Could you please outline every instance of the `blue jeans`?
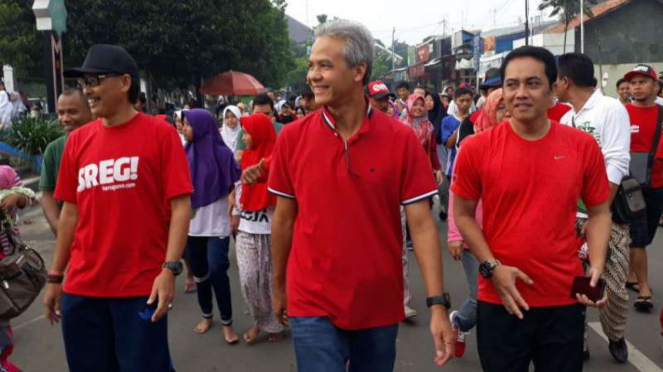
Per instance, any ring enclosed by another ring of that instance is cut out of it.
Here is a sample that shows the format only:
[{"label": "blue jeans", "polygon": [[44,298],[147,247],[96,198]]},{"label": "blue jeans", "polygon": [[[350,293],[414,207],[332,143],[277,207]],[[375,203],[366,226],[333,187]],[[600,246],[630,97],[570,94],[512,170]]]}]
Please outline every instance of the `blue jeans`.
[{"label": "blue jeans", "polygon": [[463,249],[461,260],[467,279],[469,292],[469,296],[460,308],[458,313],[454,319],[457,327],[463,332],[467,332],[476,326],[476,318],[478,283],[478,270],[479,264],[475,256],[469,250]]},{"label": "blue jeans", "polygon": [[[396,339],[398,331],[398,324],[355,331],[347,331],[334,326],[327,317],[291,317],[290,319],[298,372],[392,372],[394,367],[396,352]],[[349,361],[349,369],[345,368]]]},{"label": "blue jeans", "polygon": [[213,318],[213,306],[212,291],[214,291],[219,309],[221,318],[222,325],[231,325],[233,319],[231,296],[230,281],[227,272],[230,265],[228,256],[229,244],[229,238],[220,239],[217,237],[193,237],[189,236],[187,240],[187,248],[189,255],[189,263],[197,284],[197,294],[200,307],[204,318]]},{"label": "blue jeans", "polygon": [[64,294],[61,301],[62,325],[66,356],[70,372],[174,372],[168,346],[167,316],[155,323],[138,315],[145,309],[148,297],[100,298]]}]

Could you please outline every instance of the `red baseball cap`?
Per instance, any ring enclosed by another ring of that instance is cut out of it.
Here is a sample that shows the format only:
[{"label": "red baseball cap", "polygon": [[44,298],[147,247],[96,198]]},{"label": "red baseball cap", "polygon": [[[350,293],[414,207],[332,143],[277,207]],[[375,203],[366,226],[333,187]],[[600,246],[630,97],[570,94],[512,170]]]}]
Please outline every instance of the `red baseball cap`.
[{"label": "red baseball cap", "polygon": [[644,64],[638,64],[634,69],[625,74],[624,79],[630,81],[634,76],[639,75],[649,77],[655,80],[659,80],[656,72],[651,66]]},{"label": "red baseball cap", "polygon": [[390,92],[387,86],[381,81],[373,81],[368,84],[367,89],[367,93],[369,97],[373,99],[378,100],[382,99],[388,96]]}]

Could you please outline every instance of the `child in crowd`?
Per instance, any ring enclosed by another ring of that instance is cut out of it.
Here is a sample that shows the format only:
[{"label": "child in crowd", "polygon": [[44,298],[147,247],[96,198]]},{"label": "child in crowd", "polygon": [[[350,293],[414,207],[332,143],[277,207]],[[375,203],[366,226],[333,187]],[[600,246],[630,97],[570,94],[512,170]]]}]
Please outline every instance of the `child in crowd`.
[{"label": "child in crowd", "polygon": [[[271,305],[272,283],[270,249],[271,223],[275,209],[276,199],[267,191],[267,174],[263,174],[255,184],[242,186],[237,183],[235,199],[233,230],[239,230],[236,239],[236,247],[241,289],[254,321],[253,327],[243,335],[248,344],[255,342],[261,330],[269,333],[268,341],[275,342],[283,339],[283,328],[274,314]],[[276,142],[276,134],[271,119],[266,115],[258,113],[241,119],[241,123],[245,132],[243,138],[246,148],[241,160],[242,170],[260,163],[262,159],[270,157]]]},{"label": "child in crowd", "polygon": [[[2,165],[0,168],[0,205],[2,218],[8,218],[14,234],[19,235],[18,224],[18,210],[30,205],[35,196],[33,191],[24,187],[20,178],[11,166]],[[0,371],[5,372],[20,372],[20,370],[8,360],[13,351],[13,333],[8,320],[0,320]],[[8,232],[0,228],[0,243],[2,246],[0,253],[0,260],[8,254],[14,249],[9,240]]]}]

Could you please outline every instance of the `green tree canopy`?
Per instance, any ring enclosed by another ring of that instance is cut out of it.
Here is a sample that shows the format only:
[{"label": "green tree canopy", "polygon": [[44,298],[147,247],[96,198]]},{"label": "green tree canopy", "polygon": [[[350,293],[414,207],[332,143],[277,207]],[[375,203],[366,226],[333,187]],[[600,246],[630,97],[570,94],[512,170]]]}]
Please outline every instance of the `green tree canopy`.
[{"label": "green tree canopy", "polygon": [[[568,29],[569,24],[574,18],[580,14],[580,0],[543,0],[539,6],[539,10],[543,10],[550,9],[551,11],[550,16],[554,17],[558,16],[561,22],[564,22],[565,28],[567,31],[564,36],[564,43],[563,50],[566,54],[566,49]],[[592,6],[597,4],[598,0],[585,0],[583,6],[583,10],[585,14],[591,17],[593,15],[591,9]]]},{"label": "green tree canopy", "polygon": [[[267,86],[280,86],[286,80],[287,72],[295,65],[284,14],[286,2],[282,0],[245,0],[241,1],[225,0],[161,0],[145,1],[123,0],[78,0],[67,2],[68,14],[67,31],[63,38],[64,42],[65,66],[76,66],[81,64],[90,46],[97,43],[106,43],[122,45],[134,56],[140,68],[148,71],[158,87],[181,87],[191,84],[198,86],[201,80],[230,69],[251,73]],[[27,41],[20,41],[14,33],[0,32],[0,56],[9,56],[3,62],[12,64],[24,73],[34,73],[35,69],[27,62],[43,59],[43,42],[39,42],[39,34],[35,29],[30,0],[3,0],[0,10],[0,22],[5,18],[5,7],[18,12],[11,26],[21,30]]]}]

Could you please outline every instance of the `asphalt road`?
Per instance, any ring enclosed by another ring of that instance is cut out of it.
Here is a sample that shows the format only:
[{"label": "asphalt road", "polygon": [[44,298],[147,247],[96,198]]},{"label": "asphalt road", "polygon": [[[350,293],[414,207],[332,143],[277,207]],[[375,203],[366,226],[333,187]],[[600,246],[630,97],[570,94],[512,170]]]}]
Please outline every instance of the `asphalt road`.
[{"label": "asphalt road", "polygon": [[[244,343],[234,346],[225,345],[219,325],[206,335],[197,335],[191,330],[200,319],[199,311],[195,295],[183,293],[183,278],[180,277],[175,305],[169,316],[170,349],[178,372],[209,372],[213,371],[238,372],[273,371],[277,372],[296,371],[295,361],[290,339],[277,343],[269,343],[264,336],[256,344],[249,346]],[[594,329],[599,329],[596,310],[588,310],[591,358],[585,365],[584,371],[663,372],[663,340],[658,319],[663,297],[663,234],[659,233],[656,240],[649,250],[650,280],[654,289],[655,310],[652,314],[630,313],[627,335],[627,339],[632,345],[629,364],[619,365],[613,362],[607,348],[607,343]],[[60,328],[50,326],[43,317],[41,302],[36,302],[26,313],[12,321],[15,331],[15,349],[12,360],[26,372],[63,372],[67,370]],[[433,364],[433,345],[428,329],[428,312],[425,305],[424,287],[417,266],[413,264],[411,270],[411,279],[413,294],[412,306],[421,313],[412,323],[403,323],[399,329],[396,372],[422,372],[439,370]],[[27,242],[41,252],[49,265],[52,259],[54,240],[38,207],[25,212],[21,226],[22,235]],[[461,264],[452,260],[444,249],[445,288],[451,293],[455,306],[460,305],[467,295],[466,283]],[[241,334],[250,328],[251,320],[239,290],[236,260],[232,249],[230,276],[232,284],[236,331]],[[462,359],[454,359],[441,370],[470,372],[481,371],[476,346],[476,336],[473,332],[468,338],[467,352]],[[446,224],[437,223],[442,239],[446,237]],[[412,264],[415,257],[410,252]]]}]

